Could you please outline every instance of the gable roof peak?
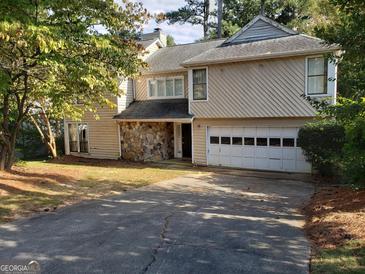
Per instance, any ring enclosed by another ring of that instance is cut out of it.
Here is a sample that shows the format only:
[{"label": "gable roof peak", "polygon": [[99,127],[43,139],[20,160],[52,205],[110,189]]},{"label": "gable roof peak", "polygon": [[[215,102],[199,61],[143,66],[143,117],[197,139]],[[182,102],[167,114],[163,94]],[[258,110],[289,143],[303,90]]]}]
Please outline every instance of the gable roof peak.
[{"label": "gable roof peak", "polygon": [[297,32],[265,16],[261,15],[258,15],[255,17],[241,29],[223,43],[222,46],[228,46],[226,45],[245,43],[256,41],[276,38],[299,34]]}]

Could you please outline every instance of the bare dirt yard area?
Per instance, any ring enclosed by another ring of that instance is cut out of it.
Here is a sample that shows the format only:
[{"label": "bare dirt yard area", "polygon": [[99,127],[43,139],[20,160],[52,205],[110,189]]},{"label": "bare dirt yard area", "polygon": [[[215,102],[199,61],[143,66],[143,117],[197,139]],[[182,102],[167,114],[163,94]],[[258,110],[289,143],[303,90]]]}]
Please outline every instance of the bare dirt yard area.
[{"label": "bare dirt yard area", "polygon": [[49,212],[57,210],[61,206],[75,203],[82,200],[99,198],[105,196],[119,194],[130,189],[170,179],[193,172],[192,168],[188,168],[184,166],[138,163],[128,163],[119,161],[107,160],[102,161],[72,157],[66,157],[58,160],[48,161],[31,161],[22,163],[14,166],[11,172],[0,172],[0,222],[11,221],[21,216],[27,216],[36,212]]},{"label": "bare dirt yard area", "polygon": [[349,187],[339,186],[319,186],[310,203],[305,209],[307,217],[306,231],[312,243],[311,273],[365,273],[365,190],[357,190]]}]

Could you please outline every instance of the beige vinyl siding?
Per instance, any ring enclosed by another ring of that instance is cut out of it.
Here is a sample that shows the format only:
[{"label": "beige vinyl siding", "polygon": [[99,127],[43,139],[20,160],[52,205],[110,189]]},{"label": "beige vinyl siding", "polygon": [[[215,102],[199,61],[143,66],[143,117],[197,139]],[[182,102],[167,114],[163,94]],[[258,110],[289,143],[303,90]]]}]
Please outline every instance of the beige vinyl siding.
[{"label": "beige vinyl siding", "polygon": [[287,119],[279,118],[274,119],[195,119],[193,123],[193,160],[195,164],[202,165],[207,165],[206,145],[207,133],[207,128],[212,126],[229,127],[300,127],[302,126],[313,118],[285,118]]},{"label": "beige vinyl siding", "polygon": [[159,49],[160,49],[160,48],[157,43],[158,42],[155,42],[146,48],[146,52],[143,56],[144,61],[147,57],[148,57],[152,55],[154,53]]},{"label": "beige vinyl siding", "polygon": [[[76,122],[84,123],[88,123],[89,149],[89,153],[71,153],[74,155],[91,158],[110,159],[116,159],[120,157],[119,148],[119,143],[118,126],[115,120],[113,120],[113,116],[117,114],[117,108],[112,109],[106,106],[104,107],[100,107],[96,110],[99,117],[98,121],[94,114],[89,112],[86,112],[81,120]],[[117,103],[116,97],[111,95],[109,99],[115,103]],[[68,142],[67,137],[65,133],[65,141]],[[65,122],[66,123],[71,121],[66,119]]]},{"label": "beige vinyl siding", "polygon": [[186,99],[188,96],[188,73],[186,72],[181,72],[179,73],[171,73],[159,74],[143,75],[138,78],[137,77],[136,84],[135,99],[138,101],[147,100],[147,94],[148,90],[147,85],[147,79],[160,78],[168,77],[183,76],[184,78],[184,95]]},{"label": "beige vinyl siding", "polygon": [[128,79],[123,81],[122,81],[119,87],[123,94],[117,97],[117,99],[118,113],[126,109],[129,105],[134,100],[133,87],[133,81],[132,79]]},{"label": "beige vinyl siding", "polygon": [[315,115],[314,110],[306,100],[300,96],[305,92],[305,57],[296,57],[271,60],[256,61],[226,64],[222,65],[212,65],[208,67],[208,101],[191,101],[191,112],[198,118],[233,118],[298,117],[311,117]]}]

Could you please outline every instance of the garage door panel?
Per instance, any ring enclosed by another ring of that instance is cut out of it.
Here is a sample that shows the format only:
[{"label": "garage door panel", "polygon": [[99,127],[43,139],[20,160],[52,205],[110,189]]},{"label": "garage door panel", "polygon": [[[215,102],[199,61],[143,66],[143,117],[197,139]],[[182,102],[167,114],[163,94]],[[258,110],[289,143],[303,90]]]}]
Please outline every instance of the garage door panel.
[{"label": "garage door panel", "polygon": [[231,166],[231,156],[225,156],[221,155],[220,158],[220,165],[225,166]]},{"label": "garage door panel", "polygon": [[268,150],[269,154],[268,152],[268,156],[271,160],[271,158],[277,159],[281,159],[283,158],[282,153],[282,149],[280,148],[269,148]]},{"label": "garage door panel", "polygon": [[242,147],[240,146],[232,146],[231,151],[232,158],[233,157],[241,157],[243,156],[242,151]]},{"label": "garage door panel", "polygon": [[252,127],[246,127],[248,128],[243,128],[243,133],[245,137],[255,137],[256,135],[256,128]]},{"label": "garage door panel", "polygon": [[291,160],[295,160],[296,158],[296,148],[283,148],[283,159]]},{"label": "garage door panel", "polygon": [[269,169],[269,162],[267,158],[254,158],[254,164],[255,168],[260,169]]},{"label": "garage door panel", "polygon": [[282,128],[282,137],[292,137],[296,138],[298,133],[298,129],[294,128]]},{"label": "garage door panel", "polygon": [[259,137],[267,137],[269,134],[269,128],[257,128],[256,132],[256,136]]},{"label": "garage door panel", "polygon": [[283,170],[288,171],[295,171],[296,167],[295,161],[291,160],[288,160],[284,159],[283,162]]},{"label": "garage door panel", "polygon": [[257,158],[268,158],[268,151],[267,147],[256,147],[255,156]]},{"label": "garage door panel", "polygon": [[220,150],[220,154],[223,156],[231,156],[231,146],[229,145],[221,145]]},{"label": "garage door panel", "polygon": [[268,136],[271,137],[281,137],[282,132],[282,128],[269,128],[269,132]]},{"label": "garage door panel", "polygon": [[213,155],[218,155],[220,154],[220,150],[219,145],[210,145],[209,149],[209,153]]},{"label": "garage door panel", "polygon": [[250,158],[244,157],[242,159],[242,168],[254,169],[255,167],[255,165],[254,158]]},{"label": "garage door panel", "polygon": [[237,167],[238,168],[242,167],[242,157],[237,157],[233,156],[231,159],[231,164],[233,167]]},{"label": "garage door panel", "polygon": [[282,160],[280,159],[271,159],[267,160],[269,161],[269,169],[272,170],[281,170],[283,167]]},{"label": "garage door panel", "polygon": [[298,170],[300,172],[310,172],[311,170],[311,165],[306,161],[296,161],[296,170]]},{"label": "garage door panel", "polygon": [[300,148],[296,148],[296,157],[297,155],[296,159],[299,161],[305,161],[306,159],[302,149]]},{"label": "garage door panel", "polygon": [[231,133],[232,137],[236,136],[237,137],[242,137],[244,134],[244,129],[242,128],[232,128]]},{"label": "garage door panel", "polygon": [[242,148],[243,153],[243,157],[253,157],[251,158],[255,157],[255,147],[253,146],[244,146],[246,147]]}]

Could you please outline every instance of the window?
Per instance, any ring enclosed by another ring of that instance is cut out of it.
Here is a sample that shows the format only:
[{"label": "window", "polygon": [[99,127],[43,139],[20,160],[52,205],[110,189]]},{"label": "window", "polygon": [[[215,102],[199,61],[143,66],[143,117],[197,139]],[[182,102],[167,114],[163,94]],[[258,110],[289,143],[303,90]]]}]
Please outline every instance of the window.
[{"label": "window", "polygon": [[294,147],[294,138],[283,138],[283,147]]},{"label": "window", "polygon": [[78,152],[77,135],[77,125],[75,124],[68,124],[69,140],[69,146],[70,152]]},{"label": "window", "polygon": [[232,144],[235,145],[242,145],[242,138],[240,137],[232,137]]},{"label": "window", "polygon": [[195,69],[192,71],[193,85],[193,100],[207,100],[207,70],[205,69]]},{"label": "window", "polygon": [[231,143],[231,138],[229,137],[221,137],[221,144],[225,144],[230,145]]},{"label": "window", "polygon": [[183,97],[183,77],[177,77],[175,78],[171,78],[149,79],[148,82],[148,96],[151,98],[168,98]]},{"label": "window", "polygon": [[267,138],[257,138],[256,141],[256,145],[259,146],[267,146]]},{"label": "window", "polygon": [[269,145],[272,146],[280,147],[281,146],[281,142],[280,138],[269,138]]},{"label": "window", "polygon": [[308,58],[307,61],[307,94],[310,95],[316,95],[327,94],[327,64],[328,60],[326,58],[320,57],[315,57],[313,58]]},{"label": "window", "polygon": [[255,138],[251,137],[244,137],[244,145],[254,146],[255,144]]},{"label": "window", "polygon": [[215,136],[211,136],[210,139],[210,144],[219,144],[219,137]]},{"label": "window", "polygon": [[88,153],[88,125],[84,123],[70,123],[68,124],[69,144],[69,148],[70,152],[75,152]]},{"label": "window", "polygon": [[80,124],[78,125],[79,139],[79,148],[80,152],[84,153],[88,153],[88,143],[87,128],[87,124]]}]

